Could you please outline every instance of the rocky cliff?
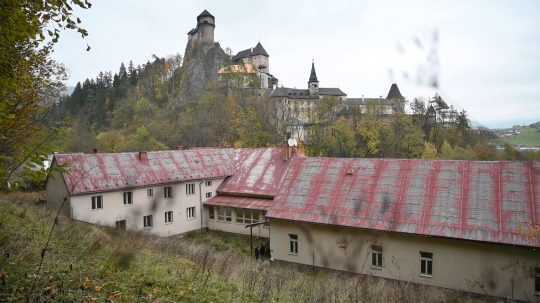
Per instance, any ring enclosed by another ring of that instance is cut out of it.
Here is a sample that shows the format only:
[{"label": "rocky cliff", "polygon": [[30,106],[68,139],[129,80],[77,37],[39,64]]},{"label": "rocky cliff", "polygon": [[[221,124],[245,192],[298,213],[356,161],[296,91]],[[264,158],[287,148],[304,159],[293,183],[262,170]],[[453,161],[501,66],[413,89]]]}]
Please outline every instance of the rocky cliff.
[{"label": "rocky cliff", "polygon": [[219,68],[226,64],[230,64],[230,57],[224,51],[218,43],[193,44],[189,42],[186,47],[184,59],[180,72],[179,85],[178,89],[179,101],[183,103],[196,102],[197,100],[207,88],[209,84],[216,81]]}]

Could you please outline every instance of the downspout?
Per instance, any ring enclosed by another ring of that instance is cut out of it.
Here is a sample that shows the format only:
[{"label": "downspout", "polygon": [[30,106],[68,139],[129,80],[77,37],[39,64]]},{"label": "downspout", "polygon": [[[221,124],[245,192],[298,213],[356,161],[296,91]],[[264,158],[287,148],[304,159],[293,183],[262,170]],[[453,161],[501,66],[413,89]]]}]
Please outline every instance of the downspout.
[{"label": "downspout", "polygon": [[201,229],[201,233],[203,230],[203,226],[204,214],[202,202],[202,185],[203,181],[200,181],[199,184],[199,193],[200,207],[200,211]]}]

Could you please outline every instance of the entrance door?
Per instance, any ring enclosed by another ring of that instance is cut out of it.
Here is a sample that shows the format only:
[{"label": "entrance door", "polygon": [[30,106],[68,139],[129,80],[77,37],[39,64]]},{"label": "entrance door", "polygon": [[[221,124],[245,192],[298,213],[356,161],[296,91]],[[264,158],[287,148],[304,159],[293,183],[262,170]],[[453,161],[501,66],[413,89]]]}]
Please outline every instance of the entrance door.
[{"label": "entrance door", "polygon": [[115,224],[116,229],[125,231],[126,229],[126,220],[118,220],[120,221],[116,221]]}]

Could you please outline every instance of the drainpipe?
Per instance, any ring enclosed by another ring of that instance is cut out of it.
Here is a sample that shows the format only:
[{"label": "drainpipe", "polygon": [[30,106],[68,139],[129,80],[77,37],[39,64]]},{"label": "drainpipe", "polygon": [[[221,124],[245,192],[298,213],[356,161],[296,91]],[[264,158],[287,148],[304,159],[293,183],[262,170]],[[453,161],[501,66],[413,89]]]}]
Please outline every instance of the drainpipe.
[{"label": "drainpipe", "polygon": [[200,181],[199,184],[199,193],[200,207],[200,211],[201,229],[201,233],[203,230],[203,223],[204,217],[203,218],[204,211],[203,213],[202,196],[202,185],[203,181]]}]

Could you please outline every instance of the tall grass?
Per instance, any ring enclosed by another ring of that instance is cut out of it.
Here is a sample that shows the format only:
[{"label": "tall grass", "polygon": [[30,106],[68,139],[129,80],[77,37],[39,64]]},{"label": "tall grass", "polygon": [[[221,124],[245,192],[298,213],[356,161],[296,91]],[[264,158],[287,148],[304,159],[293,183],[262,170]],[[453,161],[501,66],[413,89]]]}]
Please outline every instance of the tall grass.
[{"label": "tall grass", "polygon": [[[0,197],[0,302],[296,302],[467,302],[484,301],[489,298],[473,298],[458,292],[431,287],[333,271],[317,270],[298,265],[254,260],[249,255],[248,237],[217,232],[195,232],[181,237],[161,238],[134,232],[123,232],[72,221],[66,218],[60,217],[45,256],[41,272],[35,276],[41,252],[55,214],[46,208],[16,199]],[[34,291],[30,292],[33,279],[37,282]]]}]

